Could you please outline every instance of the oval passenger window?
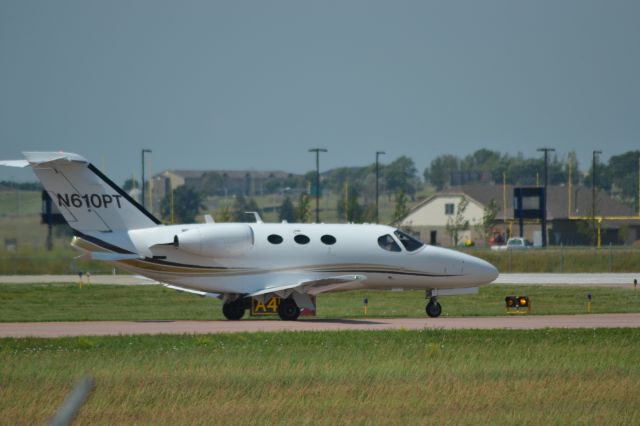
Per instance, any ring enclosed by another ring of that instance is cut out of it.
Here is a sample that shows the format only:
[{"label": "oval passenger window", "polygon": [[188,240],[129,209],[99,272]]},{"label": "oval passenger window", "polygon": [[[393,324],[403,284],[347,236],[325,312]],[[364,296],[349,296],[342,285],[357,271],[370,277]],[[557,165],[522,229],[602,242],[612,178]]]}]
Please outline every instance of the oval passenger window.
[{"label": "oval passenger window", "polygon": [[309,237],[305,235],[301,234],[294,236],[295,243],[296,242],[299,244],[308,244],[310,241]]},{"label": "oval passenger window", "polygon": [[267,237],[268,241],[273,244],[280,244],[283,242],[283,238],[280,235],[272,234]]},{"label": "oval passenger window", "polygon": [[336,243],[336,238],[331,235],[324,235],[321,237],[321,241],[325,244],[328,245],[332,245]]}]

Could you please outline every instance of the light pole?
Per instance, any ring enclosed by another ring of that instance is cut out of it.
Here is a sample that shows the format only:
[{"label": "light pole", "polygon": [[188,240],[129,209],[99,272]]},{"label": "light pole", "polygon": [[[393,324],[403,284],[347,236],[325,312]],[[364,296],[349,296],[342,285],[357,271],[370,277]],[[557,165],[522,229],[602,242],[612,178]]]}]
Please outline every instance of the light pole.
[{"label": "light pole", "polygon": [[593,150],[592,157],[592,221],[595,239],[594,240],[596,245],[599,246],[599,239],[597,234],[596,225],[596,173],[597,159],[597,155],[603,152],[599,150]]},{"label": "light pole", "polygon": [[536,151],[540,152],[544,152],[544,205],[542,209],[542,218],[541,222],[542,232],[542,246],[547,248],[547,232],[546,227],[547,205],[547,198],[548,176],[548,153],[556,150],[552,148],[544,147],[546,148],[540,148]]},{"label": "light pole", "polygon": [[375,220],[376,218],[376,223],[379,223],[379,155],[383,155],[387,154],[383,151],[376,151],[376,162],[375,166],[376,178],[376,213]]},{"label": "light pole", "polygon": [[320,186],[319,163],[319,152],[328,152],[328,150],[323,148],[313,148],[308,151],[316,153],[316,223],[320,223],[319,214],[319,208]]},{"label": "light pole", "polygon": [[149,149],[142,149],[141,151],[142,165],[142,173],[141,192],[141,196],[142,206],[145,207],[145,155],[146,153],[150,153],[153,151]]}]

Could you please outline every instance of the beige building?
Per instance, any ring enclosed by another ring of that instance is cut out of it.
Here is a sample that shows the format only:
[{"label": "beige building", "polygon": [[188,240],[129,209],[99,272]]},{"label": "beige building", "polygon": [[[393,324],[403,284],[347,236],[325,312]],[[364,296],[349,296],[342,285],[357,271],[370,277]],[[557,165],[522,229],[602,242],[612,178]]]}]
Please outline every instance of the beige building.
[{"label": "beige building", "polygon": [[[469,226],[468,230],[460,232],[459,241],[471,240],[480,247],[488,245],[481,226],[485,209],[493,200],[496,204],[497,213],[494,223],[495,234],[505,238],[519,235],[519,226],[513,215],[513,185],[466,185],[451,190],[438,193],[426,199],[413,208],[397,225],[407,228],[417,234],[424,242],[450,247],[453,243],[447,229],[447,224],[455,219],[461,201],[464,197],[469,202],[463,215]],[[547,225],[548,241],[550,245],[593,245],[595,230],[595,222],[591,220],[593,207],[593,193],[591,189],[581,186],[575,186],[570,189],[564,186],[549,186],[547,197]],[[630,244],[640,238],[640,218],[632,208],[611,197],[603,191],[598,191],[596,195],[596,216],[604,217],[600,224],[602,244]],[[523,236],[532,242],[540,243],[542,234],[540,221],[531,220],[524,223]]]},{"label": "beige building", "polygon": [[453,245],[453,241],[447,230],[447,224],[454,222],[459,207],[464,198],[469,201],[463,214],[464,221],[468,222],[470,229],[459,232],[458,241],[477,240],[481,238],[474,229],[478,224],[482,223],[484,205],[467,195],[461,193],[440,193],[428,198],[417,206],[398,224],[402,227],[420,234],[420,238],[424,241],[433,244],[448,246]]}]

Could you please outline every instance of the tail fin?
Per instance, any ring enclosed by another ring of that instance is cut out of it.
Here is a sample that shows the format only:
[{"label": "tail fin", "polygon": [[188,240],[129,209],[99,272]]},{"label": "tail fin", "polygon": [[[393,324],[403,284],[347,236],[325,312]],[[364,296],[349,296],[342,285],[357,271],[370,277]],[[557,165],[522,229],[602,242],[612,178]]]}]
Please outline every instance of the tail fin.
[{"label": "tail fin", "polygon": [[21,166],[31,165],[35,173],[70,226],[75,230],[83,233],[90,232],[105,232],[153,227],[162,223],[141,206],[125,192],[85,159],[77,154],[60,152],[24,152],[27,162],[14,161],[0,162],[0,165]]}]

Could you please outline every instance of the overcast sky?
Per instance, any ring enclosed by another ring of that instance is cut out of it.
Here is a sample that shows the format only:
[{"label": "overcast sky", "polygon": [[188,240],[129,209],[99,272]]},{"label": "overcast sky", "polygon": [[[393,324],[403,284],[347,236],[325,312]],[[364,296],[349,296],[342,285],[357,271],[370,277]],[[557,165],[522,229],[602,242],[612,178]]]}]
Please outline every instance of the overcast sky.
[{"label": "overcast sky", "polygon": [[[535,157],[537,147],[554,146],[562,159],[569,150],[577,150],[582,167],[587,168],[593,148],[604,151],[602,158],[640,148],[640,1],[592,0],[327,1],[275,1],[41,0],[1,0],[0,5],[0,159],[19,158],[22,150],[64,150],[81,153],[118,182],[140,171],[140,148],[152,148],[150,169],[279,169],[301,173],[315,168],[315,160],[308,148],[319,146],[330,150],[321,156],[321,169],[373,163],[376,149],[386,151],[385,162],[403,155],[411,156],[421,172],[438,155],[449,153],[461,156],[483,148]],[[0,179],[34,180],[33,174],[1,168]]]}]

